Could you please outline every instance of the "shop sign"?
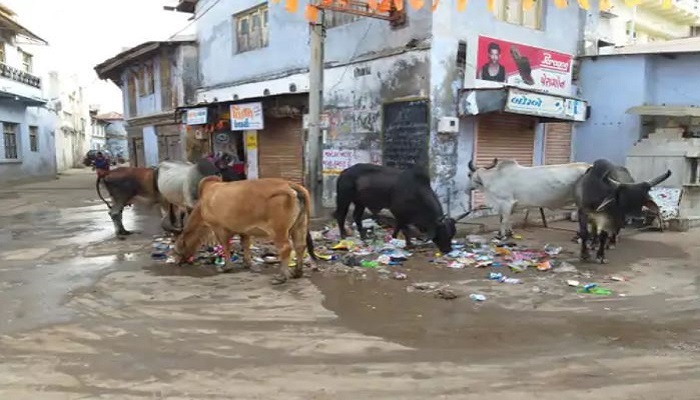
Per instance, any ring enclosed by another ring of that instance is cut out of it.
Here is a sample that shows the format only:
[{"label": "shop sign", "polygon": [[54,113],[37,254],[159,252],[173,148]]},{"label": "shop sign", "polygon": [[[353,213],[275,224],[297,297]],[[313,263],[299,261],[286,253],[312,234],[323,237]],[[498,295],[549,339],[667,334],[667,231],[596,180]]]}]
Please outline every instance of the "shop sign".
[{"label": "shop sign", "polygon": [[586,104],[584,101],[543,94],[527,92],[516,89],[510,89],[508,95],[504,111],[522,114],[570,120],[581,121],[585,121],[586,111]]},{"label": "shop sign", "polygon": [[476,72],[475,70],[476,87],[492,87],[496,85],[518,86],[527,89],[533,89],[538,91],[566,96],[572,95],[572,75],[573,57],[567,54],[484,36],[479,36],[477,50]]},{"label": "shop sign", "polygon": [[186,125],[202,125],[207,123],[208,111],[206,107],[202,108],[188,109],[186,115]]},{"label": "shop sign", "polygon": [[264,129],[264,123],[262,103],[260,102],[253,103],[235,104],[230,106],[231,131],[256,130],[260,130]]}]

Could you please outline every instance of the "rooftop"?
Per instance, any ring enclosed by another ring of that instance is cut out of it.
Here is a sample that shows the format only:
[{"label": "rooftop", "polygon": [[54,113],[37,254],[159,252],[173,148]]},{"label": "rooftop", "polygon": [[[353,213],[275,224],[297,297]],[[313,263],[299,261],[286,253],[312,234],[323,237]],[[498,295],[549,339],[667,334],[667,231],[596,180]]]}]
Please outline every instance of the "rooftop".
[{"label": "rooftop", "polygon": [[124,118],[122,114],[115,112],[107,112],[109,113],[100,114],[95,117],[97,119],[105,121],[108,121],[123,120]]},{"label": "rooftop", "polygon": [[30,40],[44,44],[48,44],[48,42],[32,32],[16,21],[16,13],[0,2],[0,30],[10,31],[15,34],[23,36]]},{"label": "rooftop", "polygon": [[137,61],[144,57],[152,54],[160,48],[164,46],[185,43],[196,43],[196,35],[181,35],[165,41],[149,41],[121,52],[115,56],[99,64],[94,68],[97,74],[100,79],[110,79],[116,82],[119,80],[120,71],[124,69],[126,64],[133,61]]},{"label": "rooftop", "polygon": [[582,56],[583,58],[598,57],[621,55],[634,55],[657,54],[690,53],[700,52],[700,37],[687,38],[664,41],[660,41],[642,44],[622,46],[612,48],[602,53],[595,55]]}]

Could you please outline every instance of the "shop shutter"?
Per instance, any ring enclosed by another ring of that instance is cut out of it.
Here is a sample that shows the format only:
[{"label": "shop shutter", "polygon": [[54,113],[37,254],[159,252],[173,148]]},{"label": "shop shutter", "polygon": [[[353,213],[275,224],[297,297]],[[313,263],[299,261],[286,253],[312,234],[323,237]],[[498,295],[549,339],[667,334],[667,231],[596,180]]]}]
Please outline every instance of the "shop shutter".
[{"label": "shop shutter", "polygon": [[572,125],[571,123],[549,123],[545,125],[545,147],[544,162],[546,165],[570,163],[571,158]]},{"label": "shop shutter", "polygon": [[258,152],[259,178],[281,178],[303,184],[303,162],[302,122],[301,118],[265,118],[265,128],[258,132]]},{"label": "shop shutter", "polygon": [[[535,118],[513,114],[503,114],[498,113],[482,115],[477,122],[477,137],[475,151],[475,163],[477,167],[490,165],[495,157],[500,160],[513,159],[523,166],[532,166],[534,154],[535,128],[537,122]],[[472,207],[479,207],[485,205],[484,195],[478,191],[472,191]]]}]

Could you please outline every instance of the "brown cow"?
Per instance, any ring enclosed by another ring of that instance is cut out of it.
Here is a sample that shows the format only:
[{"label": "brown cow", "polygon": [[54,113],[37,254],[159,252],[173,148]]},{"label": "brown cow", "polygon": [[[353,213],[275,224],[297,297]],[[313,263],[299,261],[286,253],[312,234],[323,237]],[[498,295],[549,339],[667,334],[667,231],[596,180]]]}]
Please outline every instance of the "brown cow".
[{"label": "brown cow", "polygon": [[[122,212],[125,207],[132,204],[134,200],[139,200],[147,204],[152,205],[159,202],[160,198],[157,186],[158,171],[154,168],[132,167],[120,167],[108,172],[105,176],[97,178],[96,185],[96,189],[99,196],[110,209],[109,213],[114,225],[115,233],[121,240],[124,236],[132,233],[124,228],[122,220]],[[104,184],[114,204],[111,205],[102,195],[100,191],[100,183]]]},{"label": "brown cow", "polygon": [[[211,228],[224,250],[226,264],[230,256],[229,240],[233,235],[240,234],[244,265],[248,268],[253,264],[250,251],[251,237],[267,237],[273,241],[279,253],[281,274],[273,277],[272,284],[282,284],[290,278],[300,278],[303,273],[303,257],[307,248],[312,258],[316,260],[309,228],[311,201],[308,191],[302,186],[282,179],[272,178],[231,182],[223,182],[219,176],[210,176],[202,179],[199,184],[199,200],[196,204],[175,244],[175,252],[180,258],[179,263],[185,262],[192,256]],[[296,265],[291,275],[288,267],[292,248],[296,254]],[[227,270],[225,263],[223,270]]]}]

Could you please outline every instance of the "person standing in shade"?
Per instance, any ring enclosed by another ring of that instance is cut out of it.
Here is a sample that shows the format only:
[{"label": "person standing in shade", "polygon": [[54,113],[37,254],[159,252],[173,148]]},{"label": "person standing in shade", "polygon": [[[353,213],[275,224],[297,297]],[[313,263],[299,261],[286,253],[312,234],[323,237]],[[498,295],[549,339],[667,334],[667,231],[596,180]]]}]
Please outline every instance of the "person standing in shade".
[{"label": "person standing in shade", "polygon": [[489,61],[483,65],[479,71],[477,79],[499,82],[506,82],[506,72],[504,66],[500,64],[501,48],[497,43],[491,42],[488,46],[488,53]]}]

